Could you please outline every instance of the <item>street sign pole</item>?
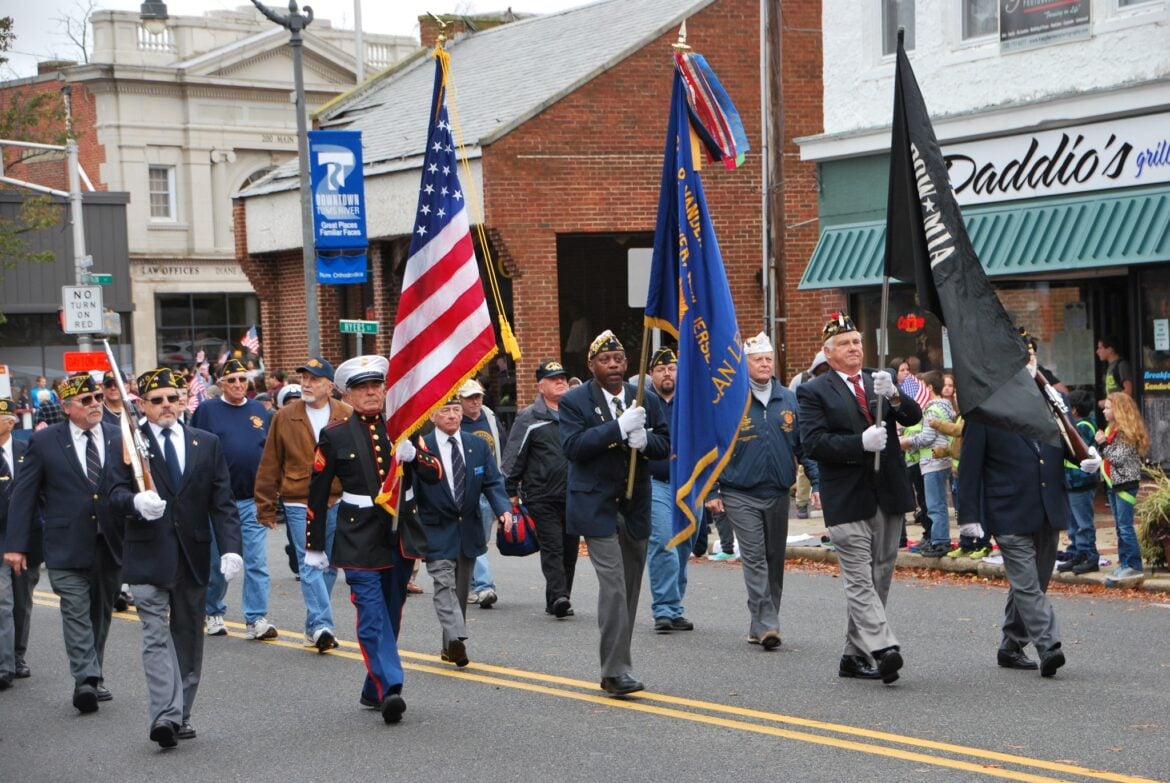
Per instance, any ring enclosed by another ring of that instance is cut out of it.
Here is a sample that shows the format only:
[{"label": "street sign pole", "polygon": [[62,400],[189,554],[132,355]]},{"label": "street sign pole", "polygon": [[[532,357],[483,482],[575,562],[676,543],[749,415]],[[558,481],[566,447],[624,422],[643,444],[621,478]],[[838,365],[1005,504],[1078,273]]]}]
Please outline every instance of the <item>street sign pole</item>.
[{"label": "street sign pole", "polygon": [[378,322],[371,320],[339,319],[339,331],[343,334],[355,334],[357,355],[362,355],[363,336],[367,334],[374,335],[378,334]]},{"label": "street sign pole", "polygon": [[[81,287],[86,281],[87,267],[93,262],[87,257],[85,243],[78,146],[73,134],[70,97],[71,89],[69,85],[62,87],[68,137],[66,143],[73,244],[75,264],[75,284]],[[93,348],[90,332],[83,332],[78,335],[78,344],[81,352],[91,352]]]},{"label": "street sign pole", "polygon": [[359,356],[363,355],[362,346],[363,339],[363,335],[360,331],[355,335],[356,339],[356,354]]}]

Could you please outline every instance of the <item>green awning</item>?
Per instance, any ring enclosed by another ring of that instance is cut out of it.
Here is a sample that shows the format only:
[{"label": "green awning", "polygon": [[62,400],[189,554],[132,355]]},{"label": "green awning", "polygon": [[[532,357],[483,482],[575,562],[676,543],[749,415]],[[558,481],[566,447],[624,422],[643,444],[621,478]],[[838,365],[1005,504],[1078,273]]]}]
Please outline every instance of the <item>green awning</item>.
[{"label": "green awning", "polygon": [[[972,243],[989,276],[1060,273],[1074,270],[1170,261],[1170,186],[1115,193],[1040,199],[964,209],[964,218]],[[860,287],[880,284],[885,243],[885,220],[836,226],[824,230],[798,287],[803,290],[836,287]]]}]

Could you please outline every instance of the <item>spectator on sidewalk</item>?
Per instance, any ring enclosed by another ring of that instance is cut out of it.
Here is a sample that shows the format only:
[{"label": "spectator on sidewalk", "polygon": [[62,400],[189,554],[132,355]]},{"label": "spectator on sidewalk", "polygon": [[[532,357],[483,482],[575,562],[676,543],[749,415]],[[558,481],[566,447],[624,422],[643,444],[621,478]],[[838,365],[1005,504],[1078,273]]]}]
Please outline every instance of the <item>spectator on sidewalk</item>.
[{"label": "spectator on sidewalk", "polygon": [[[506,446],[507,432],[492,409],[484,405],[485,388],[477,381],[471,378],[458,389],[458,396],[462,409],[461,431],[481,438],[488,446],[498,473],[502,462],[503,453]],[[489,609],[498,601],[498,595],[491,574],[487,549],[476,560],[471,579],[467,602],[478,604],[481,609]],[[485,540],[490,541],[496,515],[486,497],[479,497],[479,511],[484,531]]]},{"label": "spectator on sidewalk", "polygon": [[[1101,338],[1097,341],[1096,354],[1098,360],[1105,363],[1103,385],[1106,396],[1116,392],[1121,392],[1133,398],[1133,375],[1132,368],[1128,360],[1120,354],[1121,344],[1117,337],[1109,335]],[[1105,400],[1101,400],[1098,404],[1103,408]]]},{"label": "spectator on sidewalk", "polygon": [[34,418],[34,429],[39,431],[56,424],[66,421],[66,416],[61,404],[56,401],[52,391],[45,389],[36,389],[34,393],[34,403],[36,407],[36,412]]},{"label": "spectator on sidewalk", "polygon": [[918,554],[928,558],[938,558],[947,555],[951,549],[948,506],[951,472],[951,458],[945,450],[937,457],[933,451],[935,447],[947,447],[948,441],[947,436],[931,425],[931,420],[951,423],[954,419],[954,412],[949,401],[942,397],[943,382],[942,373],[930,370],[921,377],[920,381],[930,389],[930,398],[923,411],[924,423],[920,432],[912,435],[904,434],[900,441],[903,450],[917,454],[917,462],[922,476],[927,515],[931,522],[929,546],[921,545]]},{"label": "spectator on sidewalk", "polygon": [[1141,553],[1133,522],[1136,497],[1141,477],[1142,460],[1149,448],[1149,435],[1135,402],[1126,392],[1116,391],[1107,396],[1102,409],[1107,426],[1094,435],[1105,463],[1103,474],[1107,489],[1107,494],[1116,524],[1119,564],[1111,576],[1117,580],[1143,576]]},{"label": "spectator on sidewalk", "polygon": [[[1098,475],[1085,473],[1066,458],[1064,463],[1065,469],[1065,481],[1071,512],[1068,531],[1069,543],[1069,559],[1057,565],[1058,572],[1071,572],[1078,575],[1099,571],[1100,554],[1097,548],[1094,518],[1094,503],[1097,491]],[[1076,390],[1070,397],[1070,405],[1077,433],[1088,447],[1096,442],[1097,428],[1091,418],[1094,407],[1092,396],[1087,390]]]}]

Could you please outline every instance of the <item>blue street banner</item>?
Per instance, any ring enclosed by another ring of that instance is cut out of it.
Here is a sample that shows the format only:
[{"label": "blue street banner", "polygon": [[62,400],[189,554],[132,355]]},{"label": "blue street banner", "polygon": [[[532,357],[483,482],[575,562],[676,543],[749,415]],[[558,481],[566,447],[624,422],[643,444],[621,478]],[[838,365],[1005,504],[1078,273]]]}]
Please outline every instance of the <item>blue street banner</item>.
[{"label": "blue street banner", "polygon": [[708,212],[702,184],[695,165],[695,151],[683,77],[676,67],[674,79],[645,322],[647,326],[660,328],[678,339],[678,373],[671,420],[671,481],[674,498],[672,547],[690,538],[703,514],[703,503],[731,456],[748,401],[748,379],[737,318],[719,247]]},{"label": "blue street banner", "polygon": [[308,135],[314,236],[317,253],[317,282],[323,284],[366,283],[367,256],[366,213],[362,159],[361,131],[310,131]]}]

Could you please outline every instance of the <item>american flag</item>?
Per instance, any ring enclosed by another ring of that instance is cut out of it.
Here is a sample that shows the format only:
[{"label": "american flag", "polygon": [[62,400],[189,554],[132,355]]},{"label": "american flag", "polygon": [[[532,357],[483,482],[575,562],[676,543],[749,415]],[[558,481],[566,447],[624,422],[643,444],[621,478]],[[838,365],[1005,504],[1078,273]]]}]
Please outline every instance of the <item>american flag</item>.
[{"label": "american flag", "polygon": [[921,381],[913,375],[909,375],[901,382],[901,393],[915,400],[921,408],[924,408],[931,398],[931,390],[928,384]]},{"label": "american flag", "polygon": [[252,325],[239,342],[252,353],[258,355],[260,352],[260,343],[255,325]]},{"label": "american flag", "polygon": [[192,378],[188,386],[188,391],[187,412],[193,414],[199,405],[205,398],[207,387],[199,372],[196,372]]},{"label": "american flag", "polygon": [[[436,48],[435,82],[416,218],[390,350],[386,401],[387,433],[395,445],[412,432],[464,382],[496,354],[496,340],[474,252],[463,188],[459,181],[455,148],[445,97],[449,54]],[[377,502],[396,514],[399,468],[395,462]]]}]

